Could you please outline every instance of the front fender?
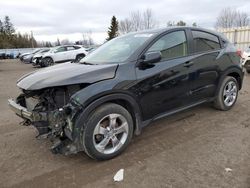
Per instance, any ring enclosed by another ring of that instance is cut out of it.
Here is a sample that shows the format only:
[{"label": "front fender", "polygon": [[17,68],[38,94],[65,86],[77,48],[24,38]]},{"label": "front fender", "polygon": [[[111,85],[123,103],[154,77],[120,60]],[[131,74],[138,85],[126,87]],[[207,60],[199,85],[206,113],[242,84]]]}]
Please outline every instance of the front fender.
[{"label": "front fender", "polygon": [[114,89],[117,87],[115,80],[106,80],[94,84],[87,87],[78,92],[71,97],[71,101],[77,102],[77,104],[81,105],[81,110],[74,119],[75,119],[74,125],[72,133],[72,137],[74,141],[78,146],[78,150],[83,150],[82,146],[82,142],[81,135],[84,129],[86,121],[90,113],[94,110],[99,106],[107,102],[117,100],[121,100],[125,101],[130,104],[133,108],[133,114],[135,126],[135,133],[136,135],[140,134],[142,125],[141,116],[141,109],[135,97],[130,93],[124,90],[118,89]]}]

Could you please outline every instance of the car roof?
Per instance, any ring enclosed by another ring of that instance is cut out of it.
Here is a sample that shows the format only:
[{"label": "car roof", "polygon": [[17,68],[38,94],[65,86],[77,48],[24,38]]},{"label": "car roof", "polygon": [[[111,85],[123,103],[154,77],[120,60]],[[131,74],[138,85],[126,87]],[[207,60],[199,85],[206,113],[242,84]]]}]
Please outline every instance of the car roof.
[{"label": "car roof", "polygon": [[171,26],[166,28],[152,29],[146,30],[135,32],[132,33],[136,34],[134,33],[139,34],[145,34],[149,33],[160,34],[166,32],[170,30],[179,29],[189,29],[201,31],[207,32],[218,36],[224,39],[225,40],[227,40],[225,36],[221,33],[218,32],[214,30],[197,27],[183,26]]}]

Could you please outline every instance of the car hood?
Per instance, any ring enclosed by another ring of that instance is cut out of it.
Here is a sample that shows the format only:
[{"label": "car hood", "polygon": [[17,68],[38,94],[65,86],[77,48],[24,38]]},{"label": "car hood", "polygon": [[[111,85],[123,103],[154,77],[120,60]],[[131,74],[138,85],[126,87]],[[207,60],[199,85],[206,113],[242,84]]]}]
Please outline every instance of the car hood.
[{"label": "car hood", "polygon": [[[36,53],[33,57],[33,58],[40,57],[41,57],[45,54],[43,53]],[[46,53],[47,53],[47,52],[46,51]]]},{"label": "car hood", "polygon": [[32,72],[25,75],[18,80],[17,85],[20,88],[26,90],[37,90],[45,88],[59,86],[76,84],[85,83],[92,83],[103,80],[108,79],[114,78],[116,70],[118,66],[117,64],[101,65],[88,65],[76,63],[72,63],[68,62],[69,63],[64,63],[57,65],[45,68],[41,70]]}]

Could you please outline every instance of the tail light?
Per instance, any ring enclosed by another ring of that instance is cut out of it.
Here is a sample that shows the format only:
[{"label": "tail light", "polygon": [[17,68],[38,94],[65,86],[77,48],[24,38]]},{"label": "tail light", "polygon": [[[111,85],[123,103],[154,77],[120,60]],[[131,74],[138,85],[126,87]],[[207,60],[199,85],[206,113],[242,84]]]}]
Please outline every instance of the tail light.
[{"label": "tail light", "polygon": [[241,58],[242,58],[242,52],[239,48],[236,52],[237,55]]}]

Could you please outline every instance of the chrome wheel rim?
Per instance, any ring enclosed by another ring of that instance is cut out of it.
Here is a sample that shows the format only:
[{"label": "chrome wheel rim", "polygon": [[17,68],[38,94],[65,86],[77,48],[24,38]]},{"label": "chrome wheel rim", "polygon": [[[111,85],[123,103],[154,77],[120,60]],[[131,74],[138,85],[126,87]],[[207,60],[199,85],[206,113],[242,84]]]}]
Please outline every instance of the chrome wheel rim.
[{"label": "chrome wheel rim", "polygon": [[111,154],[119,150],[125,143],[128,137],[128,133],[129,129],[128,123],[125,117],[119,114],[110,114],[104,117],[99,121],[94,130],[93,137],[93,141],[95,149],[99,152],[105,154]]},{"label": "chrome wheel rim", "polygon": [[237,89],[238,91],[236,83],[233,81],[229,81],[224,88],[223,95],[224,104],[229,107],[233,105],[237,97]]}]

